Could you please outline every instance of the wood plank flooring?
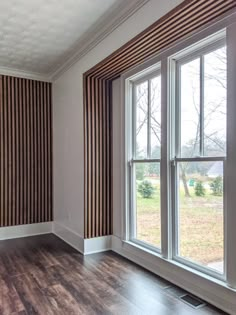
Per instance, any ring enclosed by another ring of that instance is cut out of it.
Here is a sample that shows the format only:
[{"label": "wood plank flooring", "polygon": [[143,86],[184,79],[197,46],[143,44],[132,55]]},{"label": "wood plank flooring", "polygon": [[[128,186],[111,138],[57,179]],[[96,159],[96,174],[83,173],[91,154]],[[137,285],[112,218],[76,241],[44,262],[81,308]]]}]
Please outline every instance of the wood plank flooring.
[{"label": "wood plank flooring", "polygon": [[0,315],[29,315],[33,314],[48,315],[113,314],[121,315],[132,314],[137,315],[142,314],[173,315],[207,315],[226,314],[208,305],[198,310],[193,309],[177,298],[183,294],[183,290],[156,276],[112,252],[91,255],[84,257],[53,234],[42,235],[14,240],[0,241]]}]

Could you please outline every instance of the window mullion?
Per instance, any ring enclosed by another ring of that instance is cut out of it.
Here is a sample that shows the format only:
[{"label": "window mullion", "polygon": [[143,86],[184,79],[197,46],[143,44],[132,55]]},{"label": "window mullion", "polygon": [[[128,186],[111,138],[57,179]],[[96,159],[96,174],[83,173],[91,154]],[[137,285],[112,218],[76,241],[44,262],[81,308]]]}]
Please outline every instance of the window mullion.
[{"label": "window mullion", "polygon": [[167,259],[171,258],[172,254],[172,248],[171,239],[172,235],[171,228],[171,220],[170,197],[170,139],[170,110],[168,102],[168,59],[166,58],[161,61],[161,162],[160,166],[161,178],[161,237],[161,243],[162,253],[163,257]]},{"label": "window mullion", "polygon": [[175,151],[174,155],[175,157],[179,157],[181,154],[181,110],[180,106],[181,94],[181,74],[180,65],[177,61],[175,64],[176,68],[175,79],[176,84],[175,97],[175,109],[172,105],[173,108],[171,109],[174,110],[175,121],[173,121],[175,130],[175,144],[174,151]]},{"label": "window mullion", "polygon": [[236,33],[235,31],[236,23],[230,26],[227,30],[227,160],[225,164],[225,185],[226,189],[225,193],[226,205],[227,208],[225,220],[226,242],[226,281],[230,287],[236,288],[236,245],[235,247],[236,239],[236,229],[235,231],[236,213],[235,209],[236,199],[235,189],[236,169],[235,165],[236,157],[236,136],[235,138],[236,130],[236,125],[235,121],[236,113],[236,91],[235,87],[236,77]]},{"label": "window mullion", "polygon": [[148,83],[148,93],[147,116],[147,158],[151,158],[151,81],[149,78]]},{"label": "window mullion", "polygon": [[132,118],[132,158],[135,157],[136,157],[136,117],[137,113],[136,106],[136,85],[132,84],[132,109],[133,113]]},{"label": "window mullion", "polygon": [[171,242],[172,240],[171,252],[172,258],[176,256],[178,252],[178,225],[179,227],[178,220],[178,195],[177,193],[178,187],[177,181],[178,163],[176,163],[176,158],[181,156],[182,152],[181,151],[181,141],[182,143],[181,134],[181,88],[182,84],[181,79],[181,66],[179,61],[175,61],[173,67],[175,69],[174,78],[175,80],[172,85],[171,90],[175,88],[174,92],[175,98],[172,102],[172,108],[171,106],[172,113],[172,117],[175,118],[171,120],[174,127],[174,131],[173,140],[175,142],[173,147],[173,151],[171,155],[172,160],[171,167],[171,203],[170,205],[172,209],[171,213],[172,215],[171,221],[172,225],[172,229]]},{"label": "window mullion", "polygon": [[200,58],[200,156],[204,156],[204,57],[203,54]]}]

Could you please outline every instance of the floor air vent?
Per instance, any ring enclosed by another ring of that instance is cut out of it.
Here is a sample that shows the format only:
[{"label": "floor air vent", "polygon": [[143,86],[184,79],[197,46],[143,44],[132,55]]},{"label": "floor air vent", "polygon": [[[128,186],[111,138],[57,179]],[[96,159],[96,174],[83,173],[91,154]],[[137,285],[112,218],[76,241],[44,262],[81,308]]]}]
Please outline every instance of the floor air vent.
[{"label": "floor air vent", "polygon": [[180,299],[185,303],[195,309],[201,308],[202,307],[206,305],[204,302],[196,297],[189,294],[186,294],[180,297]]}]

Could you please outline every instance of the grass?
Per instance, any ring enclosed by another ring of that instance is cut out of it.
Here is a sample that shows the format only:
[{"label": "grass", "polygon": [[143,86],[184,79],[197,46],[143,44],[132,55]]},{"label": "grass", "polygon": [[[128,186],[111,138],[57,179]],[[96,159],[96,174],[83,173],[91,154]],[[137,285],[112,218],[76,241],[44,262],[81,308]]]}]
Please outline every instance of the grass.
[{"label": "grass", "polygon": [[[180,241],[179,244],[179,255],[204,265],[214,262],[222,261],[223,257],[223,222],[222,197],[214,196],[208,188],[204,197],[199,197],[195,196],[193,188],[190,188],[190,198],[185,197],[183,187],[180,187],[180,201],[179,224]],[[160,232],[161,228],[160,217],[160,193],[159,184],[155,184],[155,192],[152,198],[147,199],[143,198],[138,194],[137,201],[137,238],[156,246],[160,247],[161,241]]]}]

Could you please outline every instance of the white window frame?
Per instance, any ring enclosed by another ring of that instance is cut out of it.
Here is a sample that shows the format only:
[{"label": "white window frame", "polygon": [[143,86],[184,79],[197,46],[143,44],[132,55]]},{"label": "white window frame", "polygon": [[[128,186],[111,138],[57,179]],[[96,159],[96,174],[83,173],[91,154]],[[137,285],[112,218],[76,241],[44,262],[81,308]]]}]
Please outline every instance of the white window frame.
[{"label": "white window frame", "polygon": [[[142,76],[145,72],[154,67],[157,63],[161,63],[161,96],[162,100],[161,119],[162,124],[161,169],[161,227],[161,243],[162,253],[156,253],[143,246],[138,247],[139,251],[153,255],[157,257],[157,264],[164,264],[168,270],[169,265],[177,266],[183,270],[183,275],[190,272],[199,276],[213,283],[217,282],[222,287],[227,286],[236,290],[236,233],[235,229],[236,215],[235,207],[236,201],[235,187],[236,175],[236,169],[235,165],[236,161],[236,117],[236,91],[235,87],[236,81],[236,14],[231,14],[220,21],[202,30],[197,34],[186,39],[170,48],[163,50],[155,57],[123,74],[121,78],[122,82],[121,91],[124,107],[125,129],[127,132],[130,122],[131,115],[130,100],[130,80],[134,77],[138,75]],[[217,33],[221,31],[226,28],[227,52],[227,64],[228,62],[227,79],[227,164],[225,168],[225,183],[224,187],[226,187],[225,198],[227,205],[227,212],[225,215],[225,281],[220,277],[217,281],[217,276],[205,270],[196,270],[195,266],[188,266],[173,259],[173,240],[174,236],[172,232],[173,220],[173,213],[172,200],[173,188],[171,184],[172,168],[171,166],[173,158],[174,149],[170,139],[174,137],[174,131],[171,127],[172,123],[175,119],[174,111],[171,108],[175,99],[175,71],[173,67],[173,56],[191,46],[197,49],[198,45],[209,39]],[[130,239],[130,193],[128,189],[130,187],[129,176],[130,144],[130,135],[126,132],[124,138],[125,150],[124,187],[124,211],[122,215],[122,236],[125,247],[135,249],[136,245]]]},{"label": "white window frame", "polygon": [[173,259],[178,262],[193,268],[194,269],[202,272],[224,281],[226,277],[226,214],[227,212],[225,198],[226,192],[225,185],[225,181],[224,179],[223,206],[223,222],[224,238],[223,273],[220,273],[206,266],[201,265],[184,257],[178,256],[179,240],[179,236],[178,207],[179,203],[178,198],[178,164],[182,162],[204,162],[211,161],[209,162],[218,161],[223,162],[223,167],[225,171],[226,156],[216,157],[204,156],[203,127],[202,107],[204,107],[204,100],[202,99],[203,95],[200,95],[200,149],[200,155],[193,157],[181,157],[181,122],[180,115],[181,111],[180,104],[180,92],[181,88],[180,75],[180,70],[181,66],[199,57],[200,57],[200,89],[202,90],[204,72],[202,68],[203,64],[202,56],[226,45],[226,30],[224,29],[214,34],[210,38],[206,38],[192,46],[188,47],[180,52],[169,57],[170,69],[170,76],[174,76],[170,79],[175,83],[175,96],[170,103],[171,111],[175,113],[175,119],[172,119],[172,126],[175,135],[172,139],[172,143],[173,153],[171,158],[172,172],[171,170],[172,193],[172,226],[173,230],[172,247]]},{"label": "white window frame", "polygon": [[[136,157],[136,122],[135,124],[136,116],[136,111],[135,88],[136,86],[148,80],[148,85],[150,89],[150,81],[154,77],[161,75],[161,66],[159,62],[153,66],[135,75],[130,77],[127,81],[127,96],[129,100],[128,104],[128,124],[125,126],[129,126],[128,139],[127,139],[129,144],[128,148],[128,153],[129,157],[128,162],[128,178],[127,178],[129,189],[129,206],[128,204],[130,210],[128,215],[129,219],[128,234],[128,239],[134,243],[138,245],[143,246],[157,253],[161,253],[161,247],[156,247],[144,241],[140,240],[136,238],[136,225],[132,223],[136,222],[136,203],[135,192],[133,188],[135,185],[134,170],[134,166],[140,163],[159,163],[161,168],[161,158],[151,158],[150,153],[150,136],[149,132],[150,126],[150,116],[148,120],[149,122],[147,128],[147,157],[142,159]],[[150,112],[150,90],[148,92],[148,112]]]}]

